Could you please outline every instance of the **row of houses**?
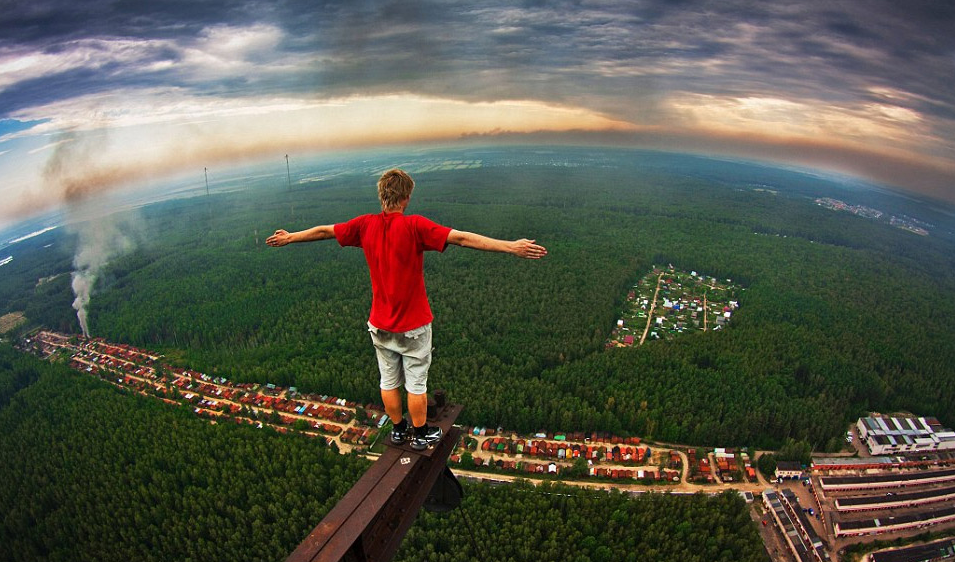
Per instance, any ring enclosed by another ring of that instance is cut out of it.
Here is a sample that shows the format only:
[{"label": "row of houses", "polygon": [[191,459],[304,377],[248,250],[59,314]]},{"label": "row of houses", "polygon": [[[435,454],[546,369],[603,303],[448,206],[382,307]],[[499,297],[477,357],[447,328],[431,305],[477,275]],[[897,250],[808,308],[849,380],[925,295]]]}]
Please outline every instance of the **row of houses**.
[{"label": "row of houses", "polygon": [[[218,400],[229,400],[258,409],[272,409],[281,412],[347,424],[354,415],[352,410],[357,404],[332,396],[306,396],[311,403],[282,397],[286,390],[271,384],[231,383],[223,378],[213,378],[201,373],[182,368],[158,365],[175,376],[173,384],[187,394],[191,392],[205,397],[193,396],[188,400],[206,409],[217,411],[227,408]],[[622,437],[605,432],[574,432],[566,433],[538,432],[538,441],[522,440],[501,442],[500,437],[484,449],[513,454],[523,454],[560,460],[584,457],[590,460],[642,464],[650,457],[650,448],[637,446],[641,440],[637,437]],[[103,353],[114,353],[121,356],[123,360],[103,355],[94,358],[107,369],[138,369],[137,376],[157,378],[154,367],[140,366],[136,367],[135,363],[155,363],[147,352],[128,346],[109,344],[104,341],[87,340],[86,346],[98,346]],[[365,407],[367,420],[358,420],[364,423],[386,421],[385,415],[378,412],[379,406],[369,405]],[[312,422],[313,429],[327,433],[336,434],[341,431],[341,427]],[[466,429],[475,435],[496,435],[496,430],[489,428],[475,427]],[[52,333],[48,336],[59,345],[66,345],[66,338]],[[281,416],[282,423],[290,425],[296,422],[296,418]],[[231,414],[239,413],[240,407],[230,404],[228,408]],[[608,443],[614,447],[596,446],[592,443]],[[296,389],[289,389],[288,395],[297,395]],[[591,442],[586,445],[567,441]]]},{"label": "row of houses", "polygon": [[750,482],[757,482],[757,477],[755,470],[752,466],[747,455],[735,451],[731,448],[715,448],[714,454],[720,479],[724,482],[732,482],[741,476]]},{"label": "row of houses", "polygon": [[[211,385],[198,385],[195,392],[191,392],[194,383],[184,378],[177,378],[172,384],[185,390],[179,398],[196,406],[193,411],[197,416],[212,420],[218,420],[223,413],[237,414],[241,409],[240,405],[217,400],[200,392],[215,388],[218,394],[230,395]],[[75,370],[82,370],[139,392],[151,392],[163,395],[169,394],[167,388],[162,384],[149,383],[140,378],[129,375],[115,376],[116,374],[112,369],[91,365],[80,360],[91,361],[96,355],[89,352],[75,355],[70,364]],[[314,430],[333,435],[342,432],[340,427],[330,424],[315,422],[312,426]],[[261,429],[266,424],[261,421],[236,417],[232,419],[237,423],[253,424]],[[280,433],[286,433],[288,428],[281,425],[267,424]],[[296,419],[282,416],[281,424],[292,425]],[[112,365],[112,362],[99,361],[99,365]],[[173,404],[179,403],[164,397],[163,400]]]},{"label": "row of houses", "polygon": [[341,442],[357,445],[367,445],[373,442],[378,433],[378,429],[370,426],[353,426],[345,429],[344,433],[340,437]]},{"label": "row of houses", "polygon": [[104,355],[92,350],[84,350],[78,353],[79,358],[94,363],[103,368],[128,373],[132,373],[136,372],[136,366],[134,363]]},{"label": "row of houses", "polygon": [[219,386],[205,382],[197,382],[192,379],[184,377],[178,377],[171,383],[182,391],[193,391],[211,397],[232,401],[236,400],[241,391],[237,389]]},{"label": "row of houses", "polygon": [[[270,408],[289,413],[343,423],[350,421],[351,415],[343,416],[342,412],[348,413],[347,411],[318,404],[302,405],[297,406],[293,403],[283,402],[276,398],[251,393],[248,388],[240,388],[222,387],[207,383],[201,383],[185,378],[178,378],[172,383],[186,392],[182,397],[187,401],[197,404],[201,408],[218,412],[227,412],[233,415],[240,413],[242,407],[232,402],[236,399],[239,403],[260,408]],[[319,421],[308,420],[309,429],[329,435],[338,435],[343,431],[340,426]],[[303,418],[279,415],[279,424],[290,427]],[[216,398],[231,401],[229,402],[219,402]],[[198,394],[187,392],[194,389]],[[241,397],[235,397],[241,393]]]},{"label": "row of houses", "polygon": [[[266,426],[270,427],[279,433],[288,433],[289,427],[267,423],[262,421],[238,417],[231,419],[238,424],[252,425],[260,429]],[[326,445],[330,446],[334,443],[334,439],[331,437],[323,436],[318,439],[324,439]],[[201,410],[196,413],[202,417],[208,417],[213,418],[216,416],[206,415],[206,411]],[[342,428],[337,428],[339,432]]]},{"label": "row of houses", "polygon": [[717,477],[724,482],[731,482],[741,479],[751,482],[757,482],[757,475],[749,460],[747,455],[731,448],[714,448],[713,455],[716,462],[714,466],[707,455],[698,455],[697,450],[691,448],[687,453],[689,465],[689,472],[688,479],[693,482],[715,483]]},{"label": "row of houses", "polygon": [[69,338],[50,332],[42,332],[37,336],[43,343],[60,348],[74,348],[80,351],[81,357],[107,369],[131,373],[138,377],[154,379],[160,382],[167,382],[167,377],[157,377],[155,366],[173,374],[171,383],[185,391],[193,391],[207,396],[233,401],[260,408],[271,408],[279,411],[323,419],[340,423],[347,423],[351,421],[356,404],[341,398],[327,395],[305,395],[305,401],[297,401],[279,397],[286,390],[273,384],[260,385],[253,383],[242,383],[234,384],[222,377],[212,377],[206,374],[179,367],[158,364],[148,352],[125,344],[111,344],[100,338],[87,339],[75,347],[69,343]]},{"label": "row of houses", "polygon": [[[236,384],[232,383],[223,377],[213,377],[203,373],[184,368],[162,365],[158,366],[172,373],[178,377],[190,379],[197,382],[207,383],[239,390],[239,389],[247,391],[253,388],[256,385],[244,384]],[[149,368],[153,372],[155,378],[155,368]]]},{"label": "row of houses", "polygon": [[713,474],[709,459],[705,455],[698,459],[696,451],[692,449],[687,452],[689,467],[688,481],[695,482],[715,483],[715,478]]},{"label": "row of houses", "polygon": [[[475,467],[489,467],[505,472],[520,472],[530,474],[549,474],[558,475],[564,472],[569,468],[555,462],[541,463],[523,460],[497,459],[486,460],[479,457],[473,457],[472,461]],[[591,477],[619,480],[646,480],[679,482],[679,472],[666,469],[662,470],[609,468],[590,466],[587,475]],[[453,454],[449,459],[451,463],[460,464],[465,459],[461,455]]]},{"label": "row of houses", "polygon": [[[242,407],[230,401],[240,390],[229,388],[223,388],[205,383],[198,384],[185,378],[177,378],[172,384],[182,389],[180,398],[197,406],[194,411],[197,415],[213,418],[218,417],[222,412],[234,415],[241,413]],[[315,421],[309,423],[310,429],[324,434],[335,435],[340,434],[343,428],[332,424]],[[166,395],[166,389],[162,386],[152,387],[137,379],[128,376],[121,382],[126,386],[139,390],[149,388]],[[300,419],[287,416],[279,416],[279,424],[269,424],[281,433],[286,433],[287,427],[294,424]],[[257,426],[263,427],[260,421]],[[254,424],[256,419],[249,422]]]},{"label": "row of houses", "polygon": [[[560,442],[565,441],[576,442],[605,443],[619,445],[639,445],[642,440],[638,437],[621,437],[608,432],[551,432],[541,431],[534,434],[534,438]],[[464,426],[463,433],[475,436],[495,436],[506,431],[500,427],[496,429],[488,427],[478,426]]]},{"label": "row of houses", "polygon": [[[180,390],[180,399],[195,405],[194,414],[215,420],[221,413],[238,414],[242,407],[234,402],[261,408],[275,407],[281,411],[347,423],[351,416],[349,411],[320,404],[298,405],[274,396],[266,396],[253,392],[259,385],[245,383],[236,385],[223,386],[226,380],[178,368],[168,368],[174,378],[170,384]],[[96,346],[88,345],[75,353],[71,359],[71,367],[91,373],[116,383],[141,392],[149,391],[163,395],[169,394],[164,383],[170,382],[167,377],[157,377],[154,369],[144,366],[136,367],[132,374],[123,375],[121,371],[130,371],[133,364],[127,361],[107,356],[100,353],[123,351],[129,359],[135,359],[133,350],[96,342]],[[343,429],[339,426],[319,421],[309,421],[310,429],[328,435],[338,435]],[[271,424],[277,430],[282,432],[302,418],[279,416],[279,425]],[[339,399],[332,397],[322,397],[337,404]],[[67,340],[56,340],[60,345]],[[116,370],[120,376],[114,380]],[[143,379],[153,379],[152,384]],[[262,421],[257,425],[262,428]]]},{"label": "row of houses", "polygon": [[[215,400],[209,396],[186,391],[180,398],[197,406],[194,411],[198,416],[216,420],[223,412],[233,415],[240,414],[241,408],[238,404]],[[317,421],[309,421],[309,430],[331,436],[339,435],[342,431],[342,427],[333,424]],[[280,433],[284,433],[300,419],[280,415],[277,423],[269,423],[267,424]],[[247,423],[262,428],[266,423],[256,419],[247,419],[238,417],[234,420],[239,423]],[[140,386],[147,386],[141,381],[127,377],[124,384],[133,388]],[[154,389],[165,394],[165,387],[158,387]],[[200,384],[199,392],[203,390]],[[204,390],[208,390],[207,386]]]},{"label": "row of houses", "polygon": [[[309,421],[308,423],[310,428],[315,431],[329,435],[339,435],[342,431],[342,427],[328,423],[316,421]],[[280,424],[287,426],[293,426],[302,419],[300,418],[293,418],[286,416],[280,416]]]},{"label": "row of houses", "polygon": [[[227,411],[232,414],[240,413],[241,407],[224,401],[234,402],[260,410],[269,410],[341,423],[348,423],[354,415],[352,410],[357,404],[332,396],[310,396],[312,403],[285,398],[283,389],[271,384],[232,383],[222,378],[216,378],[186,369],[165,366],[165,371],[174,377],[172,384],[180,389],[182,398],[196,405],[196,413],[211,414]],[[642,463],[650,455],[647,447],[599,447],[565,443],[567,439],[589,440],[602,443],[640,443],[639,437],[625,438],[602,432],[542,433],[538,436],[553,438],[555,442],[497,440],[484,446],[489,451],[492,443],[495,451],[531,455],[562,460],[585,456],[590,460]],[[129,370],[136,366],[131,360],[138,361],[148,357],[144,352],[96,342],[102,352],[124,353],[128,361],[92,352],[85,353],[85,358],[107,370]],[[369,443],[375,433],[365,428],[345,431],[341,441],[359,444]],[[384,414],[378,412],[379,406],[369,405],[365,409],[365,419],[359,421],[380,426],[377,422],[386,421]],[[341,427],[317,421],[310,421],[311,429],[335,436],[343,431]],[[139,366],[135,375],[159,380],[153,367]],[[281,415],[277,421],[290,427],[302,418]],[[494,429],[472,428],[473,433],[480,435],[495,434]],[[122,383],[132,385],[137,380],[127,377]],[[152,390],[165,392],[163,385],[157,385]],[[290,388],[289,394],[298,394]]]},{"label": "row of houses", "polygon": [[97,338],[90,341],[88,345],[97,349],[105,354],[124,359],[128,361],[145,365],[152,365],[155,361],[151,355],[147,352],[131,346],[123,344],[114,344],[108,343],[104,340]]},{"label": "row of houses", "polygon": [[278,411],[345,424],[352,420],[354,416],[353,410],[330,406],[330,404],[340,405],[336,402],[328,402],[329,398],[339,400],[332,397],[327,397],[319,403],[309,403],[277,397],[272,397],[255,394],[252,402],[260,407],[270,407]]},{"label": "row of houses", "polygon": [[524,455],[541,458],[550,458],[560,460],[569,460],[583,458],[592,461],[602,461],[620,464],[628,463],[643,464],[650,458],[650,447],[645,447],[589,445],[584,444],[534,440],[526,441],[522,439],[515,440],[499,437],[486,439],[481,445],[482,451],[513,455]]}]

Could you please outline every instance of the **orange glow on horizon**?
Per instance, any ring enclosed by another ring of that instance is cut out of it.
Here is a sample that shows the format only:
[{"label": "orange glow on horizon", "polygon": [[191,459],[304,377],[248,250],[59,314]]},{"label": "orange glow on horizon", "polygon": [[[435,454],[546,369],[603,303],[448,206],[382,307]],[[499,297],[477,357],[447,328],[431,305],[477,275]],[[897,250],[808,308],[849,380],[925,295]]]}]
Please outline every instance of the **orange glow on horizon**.
[{"label": "orange glow on horizon", "polygon": [[[955,166],[949,158],[933,158],[917,149],[924,134],[919,114],[887,104],[843,108],[766,98],[739,99],[694,95],[670,99],[659,122],[640,125],[582,108],[519,100],[475,103],[410,95],[359,97],[314,101],[272,98],[256,100],[205,100],[175,96],[159,111],[145,109],[156,100],[148,96],[126,97],[123,93],[79,99],[56,108],[63,119],[38,126],[31,134],[45,133],[44,144],[25,155],[7,154],[3,157],[32,157],[33,173],[4,207],[0,219],[15,219],[91,194],[143,182],[197,168],[231,162],[262,159],[276,154],[482,139],[492,142],[588,142],[605,138],[608,144],[778,161],[861,176],[952,201],[951,185],[955,182]],[[874,137],[885,140],[877,144],[869,141]]]},{"label": "orange glow on horizon", "polygon": [[281,99],[262,99],[260,103],[211,101],[207,103],[191,98],[171,101],[162,112],[144,110],[155,101],[147,97],[125,97],[119,93],[76,100],[57,106],[57,114],[72,116],[39,126],[31,133],[47,133],[50,140],[30,153],[37,159],[34,172],[14,204],[3,206],[5,218],[13,218],[91,194],[198,167],[259,158],[278,153],[332,150],[428,142],[455,141],[463,137],[514,133],[585,131],[633,131],[633,125],[584,109],[523,100],[473,103],[408,95],[349,98],[311,102]]}]

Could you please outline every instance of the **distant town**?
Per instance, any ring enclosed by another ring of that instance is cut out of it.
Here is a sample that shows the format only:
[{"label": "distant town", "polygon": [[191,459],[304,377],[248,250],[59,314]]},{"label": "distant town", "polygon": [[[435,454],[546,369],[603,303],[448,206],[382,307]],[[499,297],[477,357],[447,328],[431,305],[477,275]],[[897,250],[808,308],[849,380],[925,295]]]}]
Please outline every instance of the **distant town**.
[{"label": "distant town", "polygon": [[[764,474],[753,467],[761,453],[745,449],[693,447],[644,443],[639,437],[624,437],[598,432],[540,432],[525,437],[503,428],[465,427],[450,462],[461,477],[500,483],[521,479],[558,479],[567,484],[638,494],[655,490],[676,493],[716,493],[735,489],[752,507],[751,514],[773,560],[818,561],[839,560],[849,547],[883,538],[905,541],[937,529],[934,542],[873,553],[868,560],[875,562],[896,562],[949,559],[935,554],[955,553],[955,539],[941,535],[955,531],[955,432],[931,417],[873,415],[859,419],[845,434],[851,452],[830,456],[814,456],[809,466],[781,459],[771,474]],[[385,449],[384,438],[391,424],[379,404],[358,404],[343,398],[297,391],[267,383],[240,383],[164,363],[162,356],[135,347],[82,336],[43,331],[25,337],[19,347],[45,358],[62,360],[78,371],[99,378],[124,389],[187,408],[211,423],[231,422],[312,436],[343,453],[362,454],[374,459]],[[684,278],[672,270],[668,273],[671,285]],[[701,278],[691,271],[689,278]]]},{"label": "distant town", "polygon": [[840,200],[829,198],[818,198],[814,200],[816,204],[831,210],[848,212],[855,215],[866,218],[876,220],[887,220],[890,225],[923,236],[928,236],[930,231],[926,230],[934,226],[911,217],[888,215],[879,210],[860,205],[851,205]]}]

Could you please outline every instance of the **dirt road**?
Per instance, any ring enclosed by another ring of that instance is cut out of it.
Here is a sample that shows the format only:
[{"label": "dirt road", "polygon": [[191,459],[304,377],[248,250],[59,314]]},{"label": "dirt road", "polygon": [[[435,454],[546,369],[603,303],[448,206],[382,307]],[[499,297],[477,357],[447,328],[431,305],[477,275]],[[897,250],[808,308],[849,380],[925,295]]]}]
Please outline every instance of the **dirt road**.
[{"label": "dirt road", "polygon": [[643,345],[649,331],[651,325],[656,304],[660,288],[660,283],[665,272],[661,272],[658,278],[653,300],[648,315],[648,320],[638,345]]}]

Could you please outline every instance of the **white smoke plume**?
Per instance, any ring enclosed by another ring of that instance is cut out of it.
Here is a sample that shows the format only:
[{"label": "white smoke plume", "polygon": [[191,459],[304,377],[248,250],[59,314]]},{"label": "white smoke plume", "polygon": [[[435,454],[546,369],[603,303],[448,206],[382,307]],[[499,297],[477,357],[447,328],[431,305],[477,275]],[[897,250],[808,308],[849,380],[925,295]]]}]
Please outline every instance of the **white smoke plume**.
[{"label": "white smoke plume", "polygon": [[92,288],[92,284],[95,278],[75,270],[72,274],[72,288],[76,296],[72,304],[73,308],[77,311],[77,316],[83,335],[88,337],[90,333],[88,325],[88,305]]},{"label": "white smoke plume", "polygon": [[84,335],[89,337],[90,333],[88,322],[88,307],[97,278],[103,268],[113,259],[132,250],[135,245],[131,230],[127,227],[134,222],[128,218],[120,218],[117,214],[76,223],[72,227],[77,234],[77,247],[73,261],[72,286],[75,296],[72,307],[77,311],[77,317]]},{"label": "white smoke plume", "polygon": [[88,306],[98,277],[104,267],[113,259],[132,250],[134,246],[134,232],[138,231],[138,222],[131,212],[116,213],[117,209],[100,192],[100,186],[95,174],[90,175],[90,170],[96,168],[97,157],[109,146],[106,136],[82,137],[67,131],[58,140],[56,149],[46,164],[43,175],[47,189],[58,194],[65,200],[70,221],[69,227],[77,236],[77,245],[73,261],[72,286],[75,297],[72,306],[77,312],[77,317],[84,335],[89,337]]}]

